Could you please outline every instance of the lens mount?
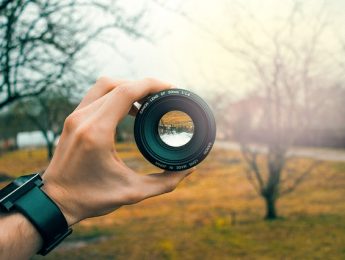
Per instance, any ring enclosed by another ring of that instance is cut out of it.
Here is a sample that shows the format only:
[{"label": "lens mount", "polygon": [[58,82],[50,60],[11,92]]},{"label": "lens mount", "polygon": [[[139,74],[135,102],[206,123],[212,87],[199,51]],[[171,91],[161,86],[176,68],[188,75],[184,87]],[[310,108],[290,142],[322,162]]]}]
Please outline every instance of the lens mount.
[{"label": "lens mount", "polygon": [[[181,171],[192,167],[198,164],[205,158],[212,148],[215,139],[216,127],[214,116],[205,101],[195,94],[187,90],[181,89],[169,89],[154,94],[148,97],[140,108],[136,117],[134,127],[135,141],[140,151],[148,161],[160,168],[172,171]],[[168,144],[162,140],[159,133],[160,121],[162,117],[172,111],[180,111],[185,113],[189,116],[193,123],[193,132],[190,140],[183,145],[175,147]]]}]

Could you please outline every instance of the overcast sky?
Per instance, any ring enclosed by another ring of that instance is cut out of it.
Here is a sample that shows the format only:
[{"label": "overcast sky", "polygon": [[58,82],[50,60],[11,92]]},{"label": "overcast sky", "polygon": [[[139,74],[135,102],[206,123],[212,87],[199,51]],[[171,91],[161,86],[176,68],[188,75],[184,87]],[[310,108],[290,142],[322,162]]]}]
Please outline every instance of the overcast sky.
[{"label": "overcast sky", "polygon": [[[281,28],[290,12],[294,1],[288,0],[267,0],[263,1],[255,0],[248,1],[218,0],[209,1],[193,0],[179,1],[173,0],[161,2],[168,6],[163,7],[153,1],[147,0],[137,0],[135,1],[125,1],[124,6],[130,12],[146,5],[147,13],[143,20],[148,26],[148,34],[152,36],[153,43],[143,40],[133,40],[119,35],[115,41],[119,50],[127,59],[122,58],[110,48],[94,44],[90,49],[91,56],[99,66],[99,74],[106,75],[116,78],[130,78],[155,77],[172,83],[183,88],[188,88],[208,96],[208,90],[225,89],[236,96],[241,96],[255,86],[255,81],[244,70],[246,63],[228,52],[222,47],[222,43],[232,47],[241,45],[235,27],[249,34],[259,46],[265,46],[267,38],[264,34],[272,32]],[[324,35],[320,47],[328,51],[337,51],[338,35],[345,39],[345,0],[331,0],[327,1],[315,0],[308,1],[300,1],[303,5],[300,11],[300,15],[305,17],[305,21],[301,25],[300,31],[295,34],[293,41],[297,42],[309,36],[310,21],[316,21],[322,17],[315,19],[322,9],[327,16],[329,28]],[[178,10],[189,15],[187,19],[174,11]]]}]

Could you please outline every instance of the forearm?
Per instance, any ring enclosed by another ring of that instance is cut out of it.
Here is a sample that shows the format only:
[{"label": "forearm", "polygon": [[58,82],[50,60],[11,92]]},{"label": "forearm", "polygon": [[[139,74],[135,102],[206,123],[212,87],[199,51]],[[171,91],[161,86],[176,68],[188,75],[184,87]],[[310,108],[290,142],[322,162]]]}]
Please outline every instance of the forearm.
[{"label": "forearm", "polygon": [[8,214],[0,214],[0,225],[1,229],[0,242],[0,259],[28,259],[37,253],[37,251],[41,248],[42,240],[39,234],[33,225],[22,214],[18,213],[10,213]]}]

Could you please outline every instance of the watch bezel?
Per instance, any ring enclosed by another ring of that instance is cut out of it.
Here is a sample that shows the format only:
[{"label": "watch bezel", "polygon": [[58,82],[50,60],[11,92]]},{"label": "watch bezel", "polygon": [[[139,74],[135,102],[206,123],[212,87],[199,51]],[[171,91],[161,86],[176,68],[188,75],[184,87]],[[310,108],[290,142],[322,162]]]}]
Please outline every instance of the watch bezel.
[{"label": "watch bezel", "polygon": [[[3,211],[10,211],[14,205],[15,201],[29,191],[35,186],[40,187],[44,184],[40,175],[41,174],[31,174],[29,175],[21,176],[0,190],[0,210]],[[9,189],[11,190],[7,192],[3,192],[7,190],[5,189]]]}]

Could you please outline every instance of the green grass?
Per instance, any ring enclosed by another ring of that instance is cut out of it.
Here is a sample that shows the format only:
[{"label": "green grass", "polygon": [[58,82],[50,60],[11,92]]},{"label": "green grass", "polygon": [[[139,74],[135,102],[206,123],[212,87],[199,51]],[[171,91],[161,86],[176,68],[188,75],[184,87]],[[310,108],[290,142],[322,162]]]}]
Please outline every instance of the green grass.
[{"label": "green grass", "polygon": [[[246,179],[240,155],[235,152],[216,150],[198,167],[197,172],[190,176],[173,193],[150,199],[135,205],[123,207],[109,215],[84,221],[74,227],[74,233],[57,249],[44,259],[345,259],[345,163],[323,162],[296,191],[279,200],[278,211],[281,217],[275,221],[263,221],[264,203],[256,194]],[[47,165],[44,150],[30,151],[18,151],[0,157],[0,172],[10,173],[16,176],[25,172],[43,168]],[[152,172],[155,168],[143,160],[133,144],[123,144],[118,147],[121,157],[136,170],[145,173]],[[298,159],[293,162],[292,167],[303,170],[311,161],[307,159]],[[33,259],[42,259],[38,256]]]}]

